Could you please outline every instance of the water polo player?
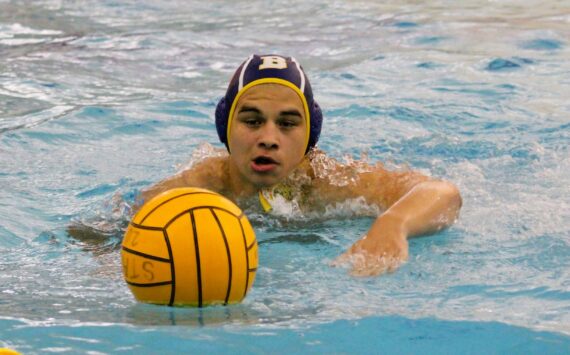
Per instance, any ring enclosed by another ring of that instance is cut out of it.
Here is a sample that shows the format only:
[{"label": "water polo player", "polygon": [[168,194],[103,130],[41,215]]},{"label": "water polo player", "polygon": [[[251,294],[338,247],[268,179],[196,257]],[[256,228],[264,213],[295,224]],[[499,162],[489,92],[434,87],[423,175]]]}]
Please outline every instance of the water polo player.
[{"label": "water polo player", "polygon": [[451,183],[433,179],[412,171],[388,171],[380,164],[370,165],[361,161],[358,165],[341,163],[328,157],[315,147],[320,135],[323,117],[319,106],[314,99],[309,81],[299,63],[293,58],[274,55],[252,55],[237,69],[216,109],[216,126],[219,137],[229,153],[206,158],[187,169],[143,191],[140,196],[138,205],[161,192],[176,187],[200,187],[218,192],[233,200],[248,211],[256,207],[269,213],[306,216],[309,211],[324,211],[326,207],[356,199],[360,199],[381,211],[366,234],[336,260],[335,264],[349,264],[356,275],[375,275],[394,268],[409,257],[407,238],[438,231],[452,224],[457,217],[461,206],[461,199],[458,189]]}]

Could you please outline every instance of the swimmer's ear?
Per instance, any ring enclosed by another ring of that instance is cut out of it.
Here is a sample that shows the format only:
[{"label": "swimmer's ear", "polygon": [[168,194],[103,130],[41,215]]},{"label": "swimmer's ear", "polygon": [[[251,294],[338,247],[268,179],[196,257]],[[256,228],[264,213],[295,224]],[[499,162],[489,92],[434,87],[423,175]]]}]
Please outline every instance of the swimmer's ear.
[{"label": "swimmer's ear", "polygon": [[215,120],[216,128],[220,141],[225,144],[229,152],[227,140],[227,135],[228,115],[229,115],[225,97],[222,97],[218,103],[216,107],[215,116]]}]

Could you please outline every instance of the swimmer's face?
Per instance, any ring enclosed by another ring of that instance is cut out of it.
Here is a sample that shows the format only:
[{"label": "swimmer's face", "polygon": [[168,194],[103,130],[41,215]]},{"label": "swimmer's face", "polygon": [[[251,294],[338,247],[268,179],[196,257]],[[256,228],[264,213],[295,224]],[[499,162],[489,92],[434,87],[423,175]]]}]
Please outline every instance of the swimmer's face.
[{"label": "swimmer's face", "polygon": [[249,89],[241,95],[235,109],[231,124],[229,142],[231,167],[237,174],[244,188],[250,187],[255,189],[272,186],[278,183],[288,175],[303,159],[306,147],[307,133],[307,124],[303,104],[297,93],[291,88],[278,84],[260,84]]}]

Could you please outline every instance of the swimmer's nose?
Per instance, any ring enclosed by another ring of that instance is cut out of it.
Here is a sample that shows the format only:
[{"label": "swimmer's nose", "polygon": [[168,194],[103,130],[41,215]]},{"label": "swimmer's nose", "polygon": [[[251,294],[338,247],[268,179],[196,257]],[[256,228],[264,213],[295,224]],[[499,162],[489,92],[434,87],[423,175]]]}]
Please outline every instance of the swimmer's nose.
[{"label": "swimmer's nose", "polygon": [[278,128],[273,124],[267,124],[261,129],[258,144],[259,148],[270,149],[275,149],[279,147],[278,132]]}]

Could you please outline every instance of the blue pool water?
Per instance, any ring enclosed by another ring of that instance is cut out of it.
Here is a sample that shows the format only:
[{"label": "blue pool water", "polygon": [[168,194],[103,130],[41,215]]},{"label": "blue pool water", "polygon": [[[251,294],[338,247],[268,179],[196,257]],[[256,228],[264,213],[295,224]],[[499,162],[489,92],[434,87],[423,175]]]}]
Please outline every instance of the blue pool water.
[{"label": "blue pool water", "polygon": [[[570,353],[570,187],[570,5],[564,1],[464,1],[401,1],[394,5],[362,1],[265,2],[133,1],[0,1],[0,345],[28,354],[63,353],[301,353]],[[253,289],[241,305],[201,309],[179,309],[137,304],[123,281],[118,248],[130,203],[140,189],[173,173],[218,147],[212,113],[234,68],[252,52],[290,54],[303,63],[326,118],[319,147],[338,160],[365,158],[394,168],[409,167],[457,183],[465,201],[460,220],[449,231],[410,241],[410,261],[394,273],[375,278],[353,278],[343,269],[328,267],[330,262],[366,231],[372,219],[358,203],[339,207],[309,223],[253,215],[260,248],[260,265]],[[81,242],[68,236],[65,228],[74,221],[90,226],[99,234]]]}]

